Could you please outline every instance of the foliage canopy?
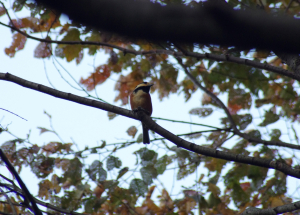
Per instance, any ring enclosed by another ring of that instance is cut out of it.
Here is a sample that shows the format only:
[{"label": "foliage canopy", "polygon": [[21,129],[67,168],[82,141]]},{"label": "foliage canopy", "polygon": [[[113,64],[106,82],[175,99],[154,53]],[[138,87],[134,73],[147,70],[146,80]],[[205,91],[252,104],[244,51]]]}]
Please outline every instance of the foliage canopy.
[{"label": "foliage canopy", "polygon": [[[118,74],[118,79],[114,87],[117,92],[115,100],[125,106],[128,102],[128,97],[135,87],[144,80],[154,83],[151,93],[157,92],[161,100],[172,94],[184,94],[185,100],[200,99],[192,97],[198,88],[202,89],[201,107],[195,107],[188,113],[198,117],[208,129],[186,134],[175,134],[212,150],[220,150],[235,158],[221,159],[216,153],[215,157],[207,156],[180,148],[162,138],[157,138],[150,143],[156,146],[157,150],[140,145],[138,149],[132,152],[136,159],[136,166],[130,167],[123,166],[122,158],[115,155],[116,151],[125,150],[134,144],[141,143],[141,136],[134,125],[128,128],[127,133],[131,139],[122,143],[112,144],[104,142],[99,146],[91,146],[79,151],[74,147],[74,143],[66,143],[55,141],[42,145],[31,144],[28,139],[15,138],[2,144],[1,149],[19,173],[28,166],[40,181],[36,203],[46,206],[48,214],[89,214],[202,214],[238,214],[250,207],[267,209],[292,203],[298,198],[290,194],[291,187],[287,186],[287,174],[280,170],[280,164],[292,172],[298,169],[298,157],[299,143],[298,132],[300,116],[299,81],[299,69],[300,61],[298,55],[267,50],[252,49],[246,50],[240,47],[229,47],[207,44],[192,44],[169,41],[149,41],[139,38],[134,39],[97,29],[63,18],[60,12],[31,1],[15,0],[12,5],[2,3],[0,10],[0,26],[12,29],[12,41],[4,51],[11,59],[26,46],[26,41],[30,39],[40,41],[34,52],[34,57],[42,59],[60,58],[67,62],[74,62],[79,65],[84,57],[92,57],[102,51],[109,56],[107,62],[97,66],[92,73],[82,72],[82,77],[78,82],[81,89],[89,97],[105,102],[93,94],[94,90],[113,75]],[[229,0],[226,5],[237,10],[263,10],[272,15],[298,17],[300,12],[300,1],[286,0],[264,0],[260,1],[248,0]],[[0,174],[1,192],[12,191],[8,194],[0,196],[0,212],[8,214],[31,214],[28,203],[22,205],[24,193],[5,176]],[[181,189],[180,194],[172,196],[169,190],[163,188],[157,178],[175,169],[176,173],[176,181],[185,180],[190,176],[196,174],[199,178]],[[186,7],[196,7],[207,2],[176,0],[162,0],[157,2],[163,5],[176,4]],[[218,122],[204,124],[212,115],[221,111],[225,113]],[[106,154],[104,159],[86,163],[86,157],[91,154]],[[17,14],[30,11],[30,16],[13,19],[8,15],[13,12]],[[52,132],[57,135],[60,131],[40,127],[40,133]],[[238,161],[239,157],[253,157],[248,163]],[[156,198],[152,194],[156,188],[160,189],[160,195]],[[113,121],[117,114],[108,112],[109,119]],[[286,214],[296,214],[298,208],[288,210]],[[7,24],[1,21],[5,16],[12,20]],[[199,174],[200,168],[205,168],[208,174]],[[174,119],[174,123],[198,124],[186,121],[181,123]],[[184,73],[185,77],[179,81],[179,73]],[[9,133],[9,129],[2,127],[0,131]],[[134,175],[138,170],[140,177]],[[38,37],[43,32],[44,38]],[[158,153],[158,149],[165,153]],[[51,203],[46,205],[45,200]]]}]

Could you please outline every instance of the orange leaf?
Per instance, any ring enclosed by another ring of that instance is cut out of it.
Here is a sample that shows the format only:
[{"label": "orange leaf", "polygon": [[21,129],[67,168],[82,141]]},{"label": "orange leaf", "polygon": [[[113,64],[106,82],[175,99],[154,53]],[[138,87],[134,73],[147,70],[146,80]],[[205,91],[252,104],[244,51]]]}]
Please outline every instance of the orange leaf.
[{"label": "orange leaf", "polygon": [[94,90],[96,85],[101,84],[106,81],[106,79],[110,77],[111,71],[108,65],[102,65],[98,67],[97,67],[94,73],[93,73],[86,79],[81,78],[80,83],[86,86],[88,91]]},{"label": "orange leaf", "polygon": [[15,53],[18,51],[23,49],[27,39],[26,37],[19,33],[17,33],[13,35],[13,41],[10,47],[5,49],[5,53],[10,57],[14,57]]},{"label": "orange leaf", "polygon": [[94,193],[97,198],[100,198],[102,194],[104,191],[105,190],[103,185],[99,183],[94,190]]}]

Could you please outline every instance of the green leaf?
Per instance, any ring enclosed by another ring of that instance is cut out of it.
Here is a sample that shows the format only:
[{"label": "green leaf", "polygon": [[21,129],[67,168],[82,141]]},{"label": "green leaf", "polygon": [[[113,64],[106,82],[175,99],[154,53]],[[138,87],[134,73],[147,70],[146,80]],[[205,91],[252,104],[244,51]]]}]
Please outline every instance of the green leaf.
[{"label": "green leaf", "polygon": [[144,196],[144,195],[148,190],[148,189],[144,181],[140,179],[134,178],[136,179],[134,179],[130,182],[130,186],[129,190],[130,189],[139,196]]},{"label": "green leaf", "polygon": [[[240,115],[237,114],[233,115],[232,116],[232,117],[237,126],[238,126],[240,130],[244,130],[250,123],[251,125],[252,119],[252,115],[250,114],[244,114]],[[221,118],[221,123],[225,125],[226,127],[230,127],[230,123],[227,117],[223,118]]]},{"label": "green leaf", "polygon": [[155,166],[145,166],[147,167],[142,167],[140,170],[140,172],[144,182],[148,185],[152,184],[153,180],[152,179],[157,177],[157,170],[153,167]]},{"label": "green leaf", "polygon": [[89,175],[92,180],[95,181],[102,181],[106,180],[107,176],[107,174],[106,170],[104,170],[102,166],[103,166],[102,162],[101,162],[97,160],[95,160],[86,171]]},{"label": "green leaf", "polygon": [[146,166],[150,164],[153,164],[155,160],[156,160],[158,155],[155,151],[151,150],[149,150],[146,148],[142,148],[135,153],[139,154],[142,161],[141,162],[142,166]]},{"label": "green leaf", "polygon": [[154,167],[157,171],[158,174],[163,174],[166,169],[166,166],[171,163],[171,158],[170,160],[169,156],[165,155],[164,156],[158,159],[154,166]]},{"label": "green leaf", "polygon": [[[60,44],[57,49],[58,55],[56,56],[62,56],[62,54],[60,54],[59,48],[61,48],[63,49],[63,53],[65,56],[68,62],[69,62],[78,57],[82,49],[82,46],[78,44],[79,45],[68,45]],[[70,28],[68,32],[62,40],[63,41],[81,41],[80,37],[80,33],[78,29],[72,28],[71,30]],[[55,53],[56,55],[56,50]]]},{"label": "green leaf", "polygon": [[264,126],[274,123],[279,120],[279,116],[276,114],[272,112],[274,111],[270,110],[268,111],[266,111],[265,114],[263,122],[258,125],[260,126]]},{"label": "green leaf", "polygon": [[118,177],[117,175],[117,180],[123,176],[129,169],[128,167],[123,167],[125,168],[122,168],[119,172]]},{"label": "green leaf", "polygon": [[120,168],[122,164],[121,160],[118,158],[113,156],[109,156],[109,157],[106,162],[108,163],[106,163],[107,169],[108,171],[112,170],[114,168]]},{"label": "green leaf", "polygon": [[271,141],[280,141],[280,139],[279,139],[281,135],[281,131],[278,129],[272,129],[272,132],[270,133]]}]

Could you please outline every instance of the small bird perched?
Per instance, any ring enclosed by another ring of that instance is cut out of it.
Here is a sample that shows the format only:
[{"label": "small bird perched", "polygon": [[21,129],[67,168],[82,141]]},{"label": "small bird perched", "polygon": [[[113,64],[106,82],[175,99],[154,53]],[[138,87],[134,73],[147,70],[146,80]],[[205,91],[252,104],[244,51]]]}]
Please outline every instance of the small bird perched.
[{"label": "small bird perched", "polygon": [[[133,92],[130,96],[130,99],[131,109],[134,111],[138,110],[139,107],[143,109],[147,115],[151,116],[152,112],[152,105],[151,98],[149,93],[151,86],[153,86],[154,85],[147,82],[144,82],[136,86],[135,90]],[[148,144],[150,143],[149,134],[149,130],[147,126],[143,123],[142,122],[143,132],[143,142],[144,144]]]}]

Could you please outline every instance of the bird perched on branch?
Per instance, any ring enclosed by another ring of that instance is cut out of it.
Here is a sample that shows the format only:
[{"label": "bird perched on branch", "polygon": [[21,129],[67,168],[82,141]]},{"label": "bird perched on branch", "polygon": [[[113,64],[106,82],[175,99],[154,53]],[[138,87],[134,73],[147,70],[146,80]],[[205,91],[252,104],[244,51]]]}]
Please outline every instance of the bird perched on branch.
[{"label": "bird perched on branch", "polygon": [[[144,82],[136,86],[135,90],[133,92],[130,96],[130,100],[131,108],[133,111],[137,111],[140,108],[145,111],[145,113],[150,116],[151,116],[152,112],[152,105],[151,98],[149,93],[151,86],[153,86],[154,85],[147,82]],[[143,142],[144,144],[148,144],[150,143],[149,134],[149,128],[143,123],[142,122],[143,132]]]}]

